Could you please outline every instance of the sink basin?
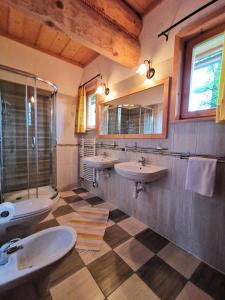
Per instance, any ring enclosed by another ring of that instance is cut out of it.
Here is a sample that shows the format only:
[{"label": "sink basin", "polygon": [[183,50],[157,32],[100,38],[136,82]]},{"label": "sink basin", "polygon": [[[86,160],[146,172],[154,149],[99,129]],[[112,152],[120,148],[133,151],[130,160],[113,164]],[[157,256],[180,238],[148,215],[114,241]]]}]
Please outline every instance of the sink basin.
[{"label": "sink basin", "polygon": [[111,167],[115,166],[113,165],[119,161],[110,157],[98,156],[93,156],[91,157],[84,157],[83,162],[89,167],[95,168],[101,170],[109,168],[113,168]]},{"label": "sink basin", "polygon": [[77,237],[76,233],[72,228],[65,226],[59,226],[55,227],[49,228],[22,239],[12,245],[17,246],[22,245],[23,248],[14,253],[9,255],[7,264],[0,266],[0,290],[7,290],[18,285],[32,277],[35,273],[48,266],[54,263],[60,259],[64,256],[72,249],[75,244]]},{"label": "sink basin", "polygon": [[122,163],[119,163],[114,166],[115,170],[119,175],[124,177],[135,182],[139,182],[144,183],[152,182],[162,177],[166,174],[167,170],[168,169],[158,166],[154,165],[150,165],[142,166],[140,163],[136,162],[126,162]]}]

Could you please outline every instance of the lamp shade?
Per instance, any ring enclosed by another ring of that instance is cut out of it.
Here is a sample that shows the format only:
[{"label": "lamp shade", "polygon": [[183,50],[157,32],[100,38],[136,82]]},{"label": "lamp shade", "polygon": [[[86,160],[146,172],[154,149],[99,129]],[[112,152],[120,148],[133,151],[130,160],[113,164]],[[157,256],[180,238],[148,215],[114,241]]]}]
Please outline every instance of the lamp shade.
[{"label": "lamp shade", "polygon": [[147,70],[147,67],[145,63],[144,63],[140,65],[136,72],[137,73],[141,75],[142,75],[146,74]]},{"label": "lamp shade", "polygon": [[101,85],[99,85],[96,90],[95,94],[97,94],[102,95],[103,91],[103,86]]}]

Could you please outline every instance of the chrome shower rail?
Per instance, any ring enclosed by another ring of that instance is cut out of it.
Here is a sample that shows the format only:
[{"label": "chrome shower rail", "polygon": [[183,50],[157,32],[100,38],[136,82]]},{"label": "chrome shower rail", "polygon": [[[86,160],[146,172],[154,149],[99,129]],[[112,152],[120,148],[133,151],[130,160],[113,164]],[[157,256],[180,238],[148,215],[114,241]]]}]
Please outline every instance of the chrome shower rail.
[{"label": "chrome shower rail", "polygon": [[204,154],[198,154],[187,152],[176,152],[170,151],[166,148],[158,147],[149,147],[129,146],[121,147],[117,145],[115,146],[112,144],[96,143],[96,147],[100,149],[107,149],[121,151],[137,152],[142,153],[159,155],[166,156],[178,157],[181,159],[188,159],[191,157],[197,157],[208,158],[217,159],[218,163],[225,163],[225,156],[219,156]]},{"label": "chrome shower rail", "polygon": [[57,94],[58,89],[57,85],[47,80],[35,75],[31,73],[20,70],[10,67],[3,65],[0,64],[0,69],[6,71],[10,72],[27,77],[35,79],[40,81],[46,83],[53,88],[55,94],[56,92]]}]

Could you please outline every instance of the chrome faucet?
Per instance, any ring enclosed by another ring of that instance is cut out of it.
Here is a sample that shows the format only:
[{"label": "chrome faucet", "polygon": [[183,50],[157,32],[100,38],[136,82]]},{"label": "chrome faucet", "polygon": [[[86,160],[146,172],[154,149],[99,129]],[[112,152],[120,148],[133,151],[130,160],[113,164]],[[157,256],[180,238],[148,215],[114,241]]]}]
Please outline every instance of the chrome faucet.
[{"label": "chrome faucet", "polygon": [[3,265],[7,264],[8,262],[9,255],[13,253],[19,251],[17,250],[23,249],[23,246],[21,245],[12,245],[15,243],[19,241],[20,240],[19,238],[15,238],[6,243],[1,246],[0,251],[0,266]]},{"label": "chrome faucet", "polygon": [[140,157],[142,158],[137,162],[140,162],[142,166],[145,166],[146,164],[146,159],[144,157]]}]

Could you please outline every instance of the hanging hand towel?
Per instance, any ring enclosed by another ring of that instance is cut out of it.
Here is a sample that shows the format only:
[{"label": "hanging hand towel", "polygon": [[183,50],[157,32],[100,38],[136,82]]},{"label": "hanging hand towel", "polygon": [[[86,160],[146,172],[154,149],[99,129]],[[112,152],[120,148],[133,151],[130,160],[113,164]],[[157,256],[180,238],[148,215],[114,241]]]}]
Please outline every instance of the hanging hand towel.
[{"label": "hanging hand towel", "polygon": [[186,178],[186,182],[185,189],[188,190],[195,192],[204,196],[212,197],[213,195],[215,182],[217,161],[216,159],[212,159],[196,157],[191,157],[188,161],[188,165]]}]

